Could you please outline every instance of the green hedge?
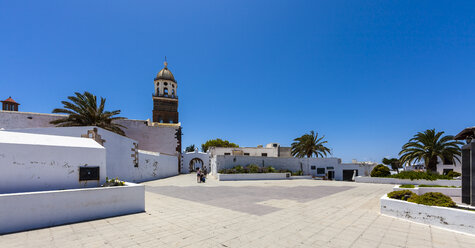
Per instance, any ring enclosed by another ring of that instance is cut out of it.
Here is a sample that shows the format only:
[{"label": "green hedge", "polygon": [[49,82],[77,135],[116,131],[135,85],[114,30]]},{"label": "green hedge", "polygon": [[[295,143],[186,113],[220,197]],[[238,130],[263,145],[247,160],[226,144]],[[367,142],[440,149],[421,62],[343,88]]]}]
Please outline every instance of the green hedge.
[{"label": "green hedge", "polygon": [[253,164],[249,164],[251,165],[244,166],[238,165],[230,169],[223,169],[219,171],[219,173],[224,174],[237,174],[258,173],[286,173],[288,172],[294,174],[298,173],[299,175],[303,173],[301,171],[297,172],[292,172],[288,170],[277,170],[273,167],[272,166],[262,167],[257,166],[259,165]]},{"label": "green hedge", "polygon": [[394,178],[404,179],[417,180],[431,180],[431,181],[439,179],[444,179],[449,180],[454,178],[448,175],[441,175],[437,173],[428,172],[410,171],[404,171],[397,174],[394,174],[387,177]]},{"label": "green hedge", "polygon": [[416,194],[409,190],[402,190],[398,191],[395,191],[388,193],[388,197],[394,199],[402,200],[406,200],[412,197]]},{"label": "green hedge", "polygon": [[453,207],[457,207],[455,203],[450,197],[438,192],[429,192],[419,196],[415,195],[412,196],[406,201],[430,206]]}]

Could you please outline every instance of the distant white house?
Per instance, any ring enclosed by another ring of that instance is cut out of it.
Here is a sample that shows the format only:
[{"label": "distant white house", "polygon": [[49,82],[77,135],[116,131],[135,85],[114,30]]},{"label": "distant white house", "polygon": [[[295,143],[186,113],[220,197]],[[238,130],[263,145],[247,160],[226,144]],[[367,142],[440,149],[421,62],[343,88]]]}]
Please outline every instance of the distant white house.
[{"label": "distant white house", "polygon": [[281,147],[279,143],[270,143],[265,146],[259,145],[256,147],[210,147],[208,151],[210,154],[210,156],[221,155],[238,155],[246,156],[269,157],[292,157],[291,152],[291,147]]},{"label": "distant white house", "polygon": [[365,164],[341,163],[341,159],[337,158],[307,158],[285,157],[266,157],[235,155],[216,155],[211,157],[210,165],[211,167],[211,173],[216,174],[221,170],[232,168],[238,165],[245,166],[253,164],[263,167],[271,166],[278,170],[302,171],[304,175],[311,175],[315,177],[319,177],[331,180],[339,180],[352,181],[357,176],[369,176],[372,169],[374,168],[375,164]]}]

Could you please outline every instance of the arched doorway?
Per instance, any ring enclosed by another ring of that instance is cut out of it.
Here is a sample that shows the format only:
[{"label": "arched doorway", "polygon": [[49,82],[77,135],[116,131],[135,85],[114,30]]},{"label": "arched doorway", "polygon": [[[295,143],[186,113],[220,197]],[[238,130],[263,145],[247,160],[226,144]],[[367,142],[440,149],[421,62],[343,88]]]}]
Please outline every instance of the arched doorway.
[{"label": "arched doorway", "polygon": [[200,158],[194,158],[190,161],[189,166],[189,170],[190,172],[197,171],[198,169],[203,167],[204,163]]}]

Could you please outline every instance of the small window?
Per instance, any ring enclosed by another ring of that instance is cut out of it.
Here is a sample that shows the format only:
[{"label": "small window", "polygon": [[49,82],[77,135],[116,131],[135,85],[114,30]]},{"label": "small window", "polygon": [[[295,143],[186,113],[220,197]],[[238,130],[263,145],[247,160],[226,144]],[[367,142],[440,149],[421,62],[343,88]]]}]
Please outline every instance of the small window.
[{"label": "small window", "polygon": [[164,82],[164,85],[167,86],[169,84],[166,82]]},{"label": "small window", "polygon": [[172,84],[172,88],[174,88],[174,84]]},{"label": "small window", "polygon": [[273,144],[273,147],[277,147],[279,145],[277,144]]},{"label": "small window", "polygon": [[444,157],[443,164],[446,165],[453,165],[453,159],[445,158]]},{"label": "small window", "polygon": [[325,168],[317,168],[317,174],[325,174]]},{"label": "small window", "polygon": [[224,153],[224,155],[231,155],[231,153]]},{"label": "small window", "polygon": [[267,157],[267,153],[262,153],[261,156],[266,157]]},{"label": "small window", "polygon": [[99,180],[99,167],[80,167],[79,170],[79,181],[94,180]]},{"label": "small window", "polygon": [[315,170],[316,168],[316,166],[311,166],[311,170]]},{"label": "small window", "polygon": [[247,153],[244,153],[244,156],[249,156],[251,154]]},{"label": "small window", "polygon": [[168,95],[168,89],[166,88],[164,88],[164,95]]},{"label": "small window", "polygon": [[173,88],[172,90],[172,96],[176,95],[175,94],[175,92]]}]

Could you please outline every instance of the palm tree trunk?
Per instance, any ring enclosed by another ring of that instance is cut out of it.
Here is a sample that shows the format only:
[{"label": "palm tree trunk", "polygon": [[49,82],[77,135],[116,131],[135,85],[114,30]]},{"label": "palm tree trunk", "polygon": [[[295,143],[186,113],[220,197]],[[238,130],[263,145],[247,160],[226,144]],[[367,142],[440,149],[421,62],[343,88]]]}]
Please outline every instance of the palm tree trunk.
[{"label": "palm tree trunk", "polygon": [[436,172],[437,170],[437,161],[438,161],[436,156],[430,159],[428,164],[427,165],[427,171]]}]

